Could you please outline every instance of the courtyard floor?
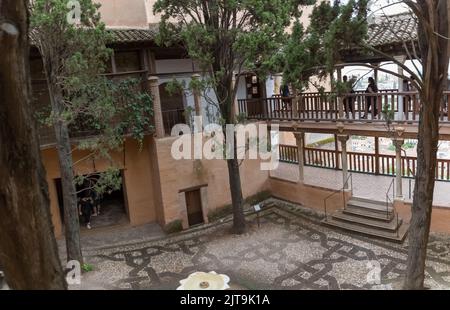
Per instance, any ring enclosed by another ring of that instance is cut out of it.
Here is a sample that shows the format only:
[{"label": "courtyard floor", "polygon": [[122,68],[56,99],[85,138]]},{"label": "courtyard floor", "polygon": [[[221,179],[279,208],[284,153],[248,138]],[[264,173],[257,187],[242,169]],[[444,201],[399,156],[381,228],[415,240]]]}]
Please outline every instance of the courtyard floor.
[{"label": "courtyard floor", "polygon": [[[383,200],[388,190],[393,177],[385,176],[381,176],[359,173],[353,173],[353,195],[359,197],[367,198],[375,200]],[[341,189],[343,185],[342,171],[330,169],[311,167],[304,167],[305,178],[304,183],[306,184],[333,189]],[[440,181],[436,181],[435,186],[433,205],[445,207],[450,207],[450,182]],[[284,163],[280,163],[277,169],[270,172],[271,176],[282,179],[297,182],[298,178],[298,167],[296,164]],[[406,200],[410,200],[409,197],[413,198],[414,183],[414,179],[403,178],[403,196]],[[411,184],[411,193],[410,190],[410,182]]]},{"label": "courtyard floor", "polygon": [[[82,285],[70,287],[74,289],[176,289],[181,279],[196,271],[213,271],[229,275],[231,287],[237,289],[395,289],[400,287],[406,264],[407,244],[395,244],[327,228],[320,224],[321,215],[307,209],[276,200],[269,200],[275,205],[262,207],[260,229],[256,224],[254,215],[247,215],[250,226],[248,233],[238,236],[230,234],[231,218],[193,230],[151,241],[135,243],[107,248],[85,250],[85,261],[93,265],[94,270],[83,275]],[[432,234],[428,248],[428,257],[426,269],[426,286],[435,289],[450,289],[450,237]]]}]

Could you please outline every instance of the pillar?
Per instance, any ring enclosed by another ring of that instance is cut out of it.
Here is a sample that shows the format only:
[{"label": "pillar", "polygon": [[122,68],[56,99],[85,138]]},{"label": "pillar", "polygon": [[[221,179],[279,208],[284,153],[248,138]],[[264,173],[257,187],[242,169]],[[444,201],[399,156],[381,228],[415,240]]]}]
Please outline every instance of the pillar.
[{"label": "pillar", "polygon": [[349,189],[349,185],[348,182],[346,183],[348,176],[348,172],[347,153],[347,141],[349,140],[349,136],[347,135],[337,135],[338,139],[341,144],[341,160],[343,176],[343,188],[345,189]]},{"label": "pillar", "polygon": [[[202,115],[201,102],[200,93],[198,89],[194,89],[193,92],[194,102],[195,110],[195,114],[196,116],[200,116]],[[195,81],[199,81],[200,77],[200,75],[198,74],[193,74],[192,76],[192,80]],[[196,84],[195,82],[194,84]]]},{"label": "pillar", "polygon": [[375,174],[378,175],[380,174],[380,162],[379,158],[380,153],[379,148],[379,137],[374,137],[375,147]]},{"label": "pillar", "polygon": [[148,87],[152,96],[153,100],[154,125],[155,127],[156,137],[159,138],[163,138],[165,135],[163,119],[159,89],[159,81],[158,77],[154,76],[150,76],[148,79]]},{"label": "pillar", "polygon": [[[342,96],[340,95],[338,96],[337,97],[337,102],[338,108],[339,118],[344,118],[343,100]],[[337,69],[337,78],[338,82],[342,82],[342,69],[343,68],[339,67]]]},{"label": "pillar", "polygon": [[402,189],[402,162],[401,153],[402,147],[404,143],[404,139],[397,138],[393,140],[394,146],[395,144],[396,156],[396,199],[401,199],[403,198]]},{"label": "pillar", "polygon": [[[408,111],[404,111],[404,96],[402,96],[398,95],[398,101],[397,99],[398,109],[398,113],[396,117],[396,120],[400,120],[400,121],[404,119],[404,112],[408,113],[406,112]],[[402,92],[406,90],[403,89],[403,82],[404,78],[398,77],[398,92]],[[406,60],[406,57],[403,55],[399,56],[395,56],[394,59],[403,64]],[[403,73],[403,68],[399,66],[397,66],[398,75],[403,76],[404,72]]]},{"label": "pillar", "polygon": [[299,175],[298,182],[299,184],[304,182],[304,145],[305,133],[303,132],[298,132],[294,133],[296,140],[298,156],[298,163]]}]

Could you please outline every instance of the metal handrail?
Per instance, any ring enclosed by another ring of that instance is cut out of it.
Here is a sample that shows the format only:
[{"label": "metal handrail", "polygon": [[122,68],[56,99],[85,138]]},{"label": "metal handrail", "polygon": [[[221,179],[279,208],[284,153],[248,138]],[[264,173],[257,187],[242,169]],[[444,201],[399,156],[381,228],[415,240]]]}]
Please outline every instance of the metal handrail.
[{"label": "metal handrail", "polygon": [[[395,195],[395,188],[394,186],[395,178],[393,178],[386,193],[386,214],[388,219],[389,217],[389,202],[393,205],[394,205],[393,203]],[[393,196],[392,201],[389,196],[389,193],[391,189],[392,187],[392,192]]]},{"label": "metal handrail", "polygon": [[324,208],[325,216],[325,220],[326,222],[328,218],[327,213],[327,200],[328,200],[336,194],[342,192],[343,196],[343,200],[344,210],[346,206],[345,193],[346,188],[348,185],[350,179],[350,184],[351,188],[350,188],[352,196],[353,194],[353,182],[352,173],[350,173],[344,183],[342,189],[337,190],[333,190],[333,193],[324,198]]}]

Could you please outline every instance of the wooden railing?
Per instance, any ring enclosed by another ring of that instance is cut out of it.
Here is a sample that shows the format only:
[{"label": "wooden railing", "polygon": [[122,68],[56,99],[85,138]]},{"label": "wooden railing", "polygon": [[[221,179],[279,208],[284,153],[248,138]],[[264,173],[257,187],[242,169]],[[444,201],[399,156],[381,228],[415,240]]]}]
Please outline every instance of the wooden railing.
[{"label": "wooden railing", "polygon": [[[380,175],[390,175],[392,176],[396,174],[396,159],[395,155],[367,153],[353,152],[347,152],[347,160],[349,171]],[[342,168],[341,160],[342,152],[340,151],[305,147],[304,154],[305,165],[325,168],[338,169]],[[280,161],[290,163],[298,163],[298,150],[296,146],[288,145],[279,145]],[[401,170],[404,177],[414,177],[417,169],[417,158],[409,156],[402,156]],[[438,159],[436,169],[436,180],[450,181],[450,159]]]},{"label": "wooden railing", "polygon": [[163,121],[166,136],[167,135],[171,135],[171,131],[174,126],[178,124],[185,124],[185,110],[183,109],[173,109],[175,110],[170,110],[162,111]]},{"label": "wooden railing", "polygon": [[[340,101],[336,94],[328,92],[320,93],[304,93],[296,97],[285,97],[275,96],[271,98],[247,99],[238,99],[238,105],[239,113],[245,115],[248,119],[265,120],[308,120],[321,121],[346,120],[350,121],[355,120],[384,121],[388,118],[398,119],[399,105],[402,107],[403,113],[402,121],[411,122],[418,122],[421,101],[417,92],[399,92],[396,90],[381,90],[375,94],[360,92],[356,92],[340,96]],[[450,115],[448,112],[448,104],[450,101],[450,91],[445,91],[440,109],[440,122],[446,122],[450,121]]]}]

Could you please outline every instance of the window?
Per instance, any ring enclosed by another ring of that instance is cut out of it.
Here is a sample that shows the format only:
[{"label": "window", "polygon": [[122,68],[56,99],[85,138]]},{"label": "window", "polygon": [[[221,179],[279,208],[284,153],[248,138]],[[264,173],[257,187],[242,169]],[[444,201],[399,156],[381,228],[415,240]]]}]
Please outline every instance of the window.
[{"label": "window", "polygon": [[115,63],[117,72],[124,72],[137,71],[142,70],[140,55],[139,51],[118,51],[114,53],[114,55]]}]

